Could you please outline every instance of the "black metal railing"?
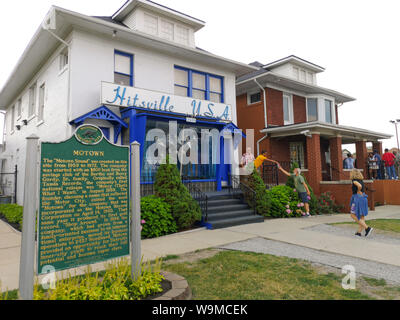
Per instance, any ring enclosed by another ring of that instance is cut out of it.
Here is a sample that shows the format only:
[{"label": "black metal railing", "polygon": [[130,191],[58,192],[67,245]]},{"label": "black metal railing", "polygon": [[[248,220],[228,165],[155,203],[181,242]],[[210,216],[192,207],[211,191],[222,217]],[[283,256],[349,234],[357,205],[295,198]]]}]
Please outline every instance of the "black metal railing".
[{"label": "black metal railing", "polygon": [[206,223],[208,220],[208,198],[207,194],[202,191],[196,184],[190,181],[191,178],[186,176],[182,176],[182,182],[188,189],[192,197],[199,205],[202,213],[203,219]]},{"label": "black metal railing", "polygon": [[8,202],[17,203],[17,186],[18,172],[18,168],[16,164],[14,172],[6,173],[0,173],[0,197],[5,198],[4,200],[1,201]]},{"label": "black metal railing", "polygon": [[[267,162],[265,162],[262,167],[261,175],[265,185],[268,187],[278,186],[280,182],[284,183],[287,179],[286,176],[281,173],[275,163]],[[292,163],[291,161],[280,161],[279,163],[283,169],[289,172],[290,172]]]},{"label": "black metal railing", "polygon": [[231,196],[235,198],[241,198],[245,202],[253,209],[254,215],[257,215],[256,202],[256,192],[250,187],[244,183],[240,180],[240,176],[233,175],[229,175],[229,191]]}]

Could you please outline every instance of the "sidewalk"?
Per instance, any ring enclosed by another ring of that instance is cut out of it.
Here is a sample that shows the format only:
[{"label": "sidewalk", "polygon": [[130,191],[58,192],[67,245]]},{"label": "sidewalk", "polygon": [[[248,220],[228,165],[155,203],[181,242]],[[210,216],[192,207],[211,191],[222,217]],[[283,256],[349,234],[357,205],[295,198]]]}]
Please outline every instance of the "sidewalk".
[{"label": "sidewalk", "polygon": [[[376,242],[373,237],[366,239],[351,238],[339,235],[323,233],[306,229],[313,226],[330,223],[352,221],[346,213],[341,215],[321,216],[307,218],[285,219],[267,220],[263,223],[239,226],[215,230],[207,230],[203,229],[171,235],[155,239],[142,240],[142,253],[145,261],[151,260],[169,255],[179,255],[213,247],[218,247],[233,243],[255,238],[262,238],[294,244],[308,248],[355,257],[396,266],[400,266],[400,251],[397,246],[388,243]],[[3,288],[14,289],[18,288],[19,259],[20,249],[20,234],[0,220],[0,278]],[[400,206],[376,207],[374,212],[370,212],[367,219],[387,218],[400,219]],[[93,270],[101,270],[105,264],[101,263],[92,266]],[[77,268],[77,274],[84,272],[85,268]]]}]

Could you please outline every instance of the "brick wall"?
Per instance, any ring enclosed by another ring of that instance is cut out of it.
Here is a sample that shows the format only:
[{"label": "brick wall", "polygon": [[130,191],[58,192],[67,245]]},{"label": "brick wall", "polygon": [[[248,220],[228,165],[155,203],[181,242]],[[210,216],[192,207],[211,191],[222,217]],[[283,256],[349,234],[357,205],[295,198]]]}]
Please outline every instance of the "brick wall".
[{"label": "brick wall", "polygon": [[314,133],[311,138],[307,136],[306,143],[306,153],[307,157],[308,169],[307,178],[310,185],[313,189],[316,194],[320,194],[319,193],[320,182],[322,181],[322,172],[320,142],[320,135]]},{"label": "brick wall", "polygon": [[356,144],[356,155],[357,161],[356,159],[357,168],[359,169],[363,169],[366,174],[367,172],[367,151],[366,142],[364,141],[357,141]]},{"label": "brick wall", "polygon": [[294,95],[293,95],[293,106],[294,120],[294,124],[307,122],[306,105],[306,98]]},{"label": "brick wall", "polygon": [[[336,203],[344,206],[343,212],[350,213],[350,200],[352,195],[352,191],[351,182],[350,181],[346,182],[334,183],[332,182],[328,184],[321,183],[320,188],[320,192],[323,193],[330,192],[334,197]],[[368,195],[368,201],[369,209],[373,205],[372,200],[377,196],[371,192],[367,190],[366,194]],[[364,181],[366,188],[370,190],[375,188],[374,186],[374,182],[370,182]]]},{"label": "brick wall", "polygon": [[342,149],[342,138],[340,137],[336,137],[329,140],[330,144],[331,162],[332,172],[332,179],[333,181],[337,181],[342,180],[344,176],[343,174],[343,170]]},{"label": "brick wall", "polygon": [[378,202],[383,205],[400,205],[400,196],[399,198],[400,190],[400,181],[398,180],[375,180],[374,185],[376,191],[375,196],[375,201]]},{"label": "brick wall", "polygon": [[[247,103],[247,94],[244,94],[237,97],[237,112],[238,126],[245,134],[247,129],[254,129],[254,144],[253,149],[255,155],[257,152],[257,141],[265,135],[260,132],[264,127],[265,125],[264,115],[264,111],[263,96],[261,93],[261,102],[249,105]],[[246,141],[247,140],[243,139],[242,144],[242,150],[244,154],[246,147]]]},{"label": "brick wall", "polygon": [[268,121],[268,125],[282,126],[284,124],[283,113],[283,93],[284,92],[269,88],[266,88],[267,111]]}]

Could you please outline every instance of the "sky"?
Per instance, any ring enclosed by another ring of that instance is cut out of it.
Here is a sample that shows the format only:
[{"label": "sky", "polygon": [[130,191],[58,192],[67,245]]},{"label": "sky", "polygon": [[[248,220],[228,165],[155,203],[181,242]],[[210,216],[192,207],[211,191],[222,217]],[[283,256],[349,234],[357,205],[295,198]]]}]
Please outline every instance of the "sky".
[{"label": "sky", "polygon": [[[249,0],[245,1],[229,0],[156,0],[156,2],[200,19],[206,22],[206,26],[196,33],[196,45],[213,53],[244,63],[256,61],[268,63],[292,54],[326,68],[325,72],[318,75],[318,85],[344,93],[358,99],[339,108],[339,123],[394,135],[392,139],[384,141],[383,146],[390,148],[397,146],[395,127],[388,121],[400,118],[400,101],[391,99],[398,91],[400,72],[400,43],[399,39],[400,21],[399,17],[400,1],[396,0],[371,1],[367,0]],[[21,55],[52,5],[89,15],[110,16],[124,4],[125,0],[20,0],[16,1],[0,1],[0,12],[5,13],[0,20],[0,37],[6,46],[0,52],[0,89],[4,85]]]}]

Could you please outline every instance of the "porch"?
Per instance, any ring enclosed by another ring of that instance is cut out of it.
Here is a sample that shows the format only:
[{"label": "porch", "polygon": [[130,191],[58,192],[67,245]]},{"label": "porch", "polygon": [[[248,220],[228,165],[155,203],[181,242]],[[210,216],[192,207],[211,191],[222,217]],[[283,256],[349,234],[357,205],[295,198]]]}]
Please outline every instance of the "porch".
[{"label": "porch", "polygon": [[[365,178],[368,178],[368,165],[367,142],[372,143],[373,148],[382,154],[382,142],[379,140],[391,138],[390,135],[352,127],[343,126],[315,121],[306,123],[276,127],[271,127],[261,131],[267,136],[260,148],[267,151],[271,158],[280,162],[284,169],[289,170],[292,163],[296,162],[299,166],[316,194],[323,192],[321,189],[321,183],[339,181],[348,181],[349,179],[351,170],[343,168],[342,144],[355,144],[356,154],[356,158],[355,167],[362,171]],[[267,163],[263,169],[265,183],[270,184],[275,181],[278,184],[285,183],[287,177],[276,170],[273,165]]]}]

